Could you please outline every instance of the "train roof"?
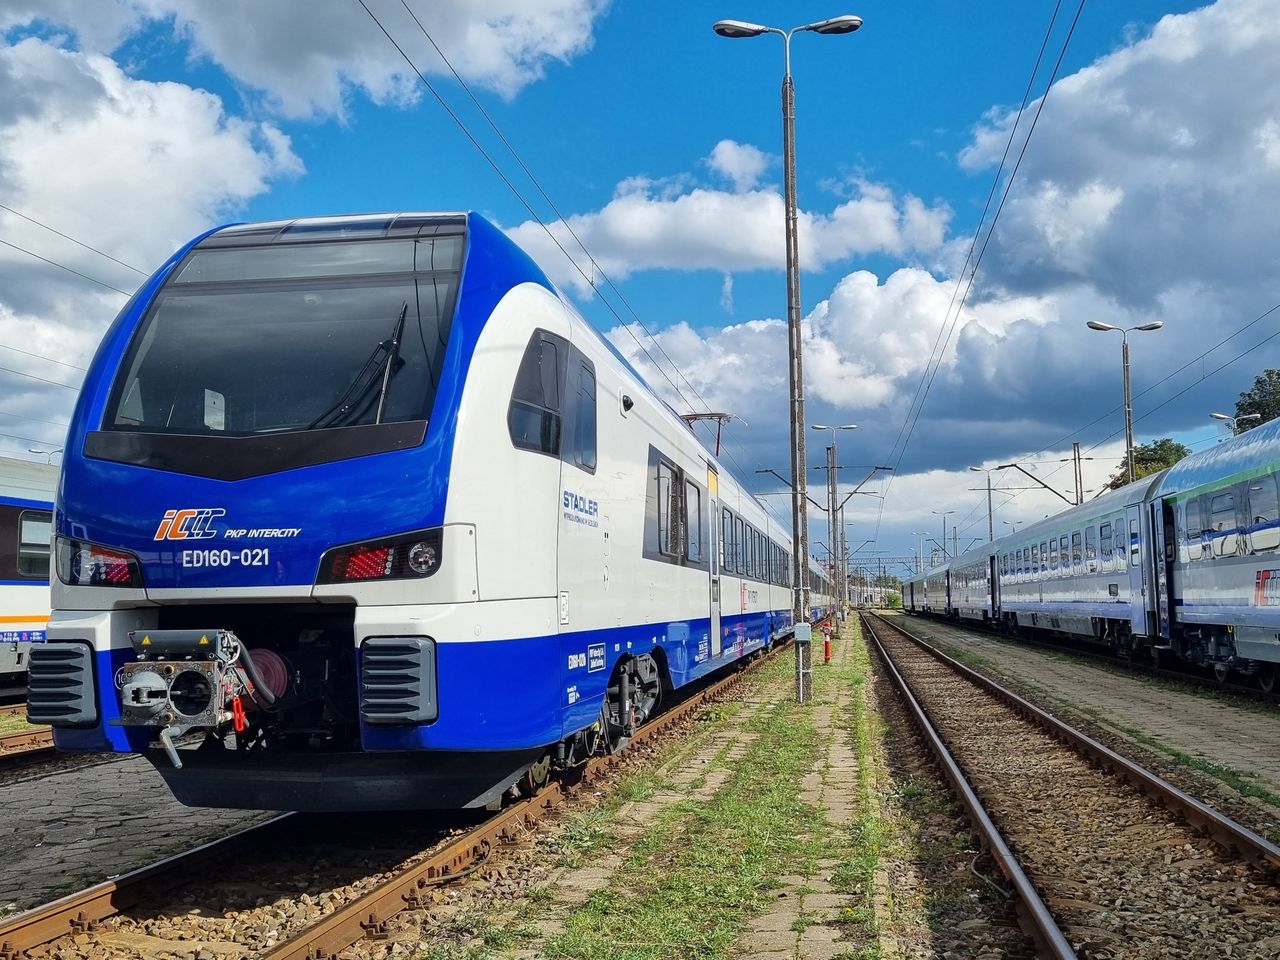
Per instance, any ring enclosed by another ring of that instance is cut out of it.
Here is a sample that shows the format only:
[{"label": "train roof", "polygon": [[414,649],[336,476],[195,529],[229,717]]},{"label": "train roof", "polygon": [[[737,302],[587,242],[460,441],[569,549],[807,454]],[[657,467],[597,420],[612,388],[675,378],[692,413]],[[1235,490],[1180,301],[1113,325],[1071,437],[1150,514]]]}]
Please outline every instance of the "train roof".
[{"label": "train roof", "polygon": [[1280,419],[1276,419],[1216,444],[1207,450],[1189,456],[1178,462],[1165,473],[1158,488],[1152,490],[1151,495],[1164,497],[1190,494],[1202,487],[1221,484],[1226,478],[1247,476],[1272,471],[1280,457]]},{"label": "train roof", "polygon": [[0,457],[0,497],[51,504],[54,498],[60,468],[54,465],[7,457]]}]

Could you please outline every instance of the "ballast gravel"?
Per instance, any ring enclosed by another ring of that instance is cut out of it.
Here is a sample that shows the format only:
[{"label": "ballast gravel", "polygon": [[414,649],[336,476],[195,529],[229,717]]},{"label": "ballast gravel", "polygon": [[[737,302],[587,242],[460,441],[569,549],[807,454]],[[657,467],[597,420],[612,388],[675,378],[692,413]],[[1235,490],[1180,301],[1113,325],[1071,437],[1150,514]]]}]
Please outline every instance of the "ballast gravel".
[{"label": "ballast gravel", "polygon": [[878,633],[993,816],[1080,957],[1101,960],[1164,960],[1220,956],[1271,960],[1280,954],[1280,878],[1227,853],[1129,785],[1102,772],[910,642],[886,629]]}]

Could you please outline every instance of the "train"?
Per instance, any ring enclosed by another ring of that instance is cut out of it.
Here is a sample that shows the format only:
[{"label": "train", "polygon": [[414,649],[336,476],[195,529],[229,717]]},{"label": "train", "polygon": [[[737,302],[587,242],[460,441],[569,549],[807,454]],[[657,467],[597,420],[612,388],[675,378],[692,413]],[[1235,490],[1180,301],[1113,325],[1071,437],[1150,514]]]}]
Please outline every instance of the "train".
[{"label": "train", "polygon": [[1108,648],[1118,655],[1159,664],[1169,661],[1210,670],[1221,683],[1237,677],[1253,680],[1266,692],[1274,692],[1280,670],[1280,423],[1278,419],[1223,441],[1160,472],[1101,495],[916,575],[904,585],[907,610],[980,623],[1010,632],[1049,631]]},{"label": "train", "polygon": [[43,642],[50,613],[50,545],[57,466],[0,456],[0,689],[19,691],[25,682],[31,644]]},{"label": "train", "polygon": [[[620,749],[665,697],[794,633],[791,536],[511,239],[476,213],[404,213],[286,220],[216,227],[182,247],[143,284],[106,332],[86,376],[69,428],[55,510],[52,609],[47,641],[32,654],[28,717],[52,725],[59,750],[142,754],[153,763],[178,801],[191,806],[320,811],[493,807],[592,754]],[[832,587],[813,565],[812,619],[830,611]]]}]

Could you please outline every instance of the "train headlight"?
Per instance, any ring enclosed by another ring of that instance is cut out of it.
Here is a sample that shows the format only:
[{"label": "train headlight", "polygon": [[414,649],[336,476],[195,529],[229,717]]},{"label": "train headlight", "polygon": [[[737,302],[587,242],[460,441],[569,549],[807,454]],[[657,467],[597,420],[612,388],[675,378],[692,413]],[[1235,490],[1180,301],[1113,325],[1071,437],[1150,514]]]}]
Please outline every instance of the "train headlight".
[{"label": "train headlight", "polygon": [[442,553],[442,530],[433,529],[337,547],[326,552],[322,558],[317,579],[317,584],[330,584],[362,581],[424,578],[432,575],[439,569]]},{"label": "train headlight", "polygon": [[55,542],[56,565],[59,580],[66,585],[141,588],[143,584],[138,558],[127,551],[110,548],[89,542],[66,537],[58,536]]},{"label": "train headlight", "polygon": [[421,541],[409,547],[407,558],[409,567],[417,574],[425,576],[433,572],[438,563],[438,553],[434,545]]}]

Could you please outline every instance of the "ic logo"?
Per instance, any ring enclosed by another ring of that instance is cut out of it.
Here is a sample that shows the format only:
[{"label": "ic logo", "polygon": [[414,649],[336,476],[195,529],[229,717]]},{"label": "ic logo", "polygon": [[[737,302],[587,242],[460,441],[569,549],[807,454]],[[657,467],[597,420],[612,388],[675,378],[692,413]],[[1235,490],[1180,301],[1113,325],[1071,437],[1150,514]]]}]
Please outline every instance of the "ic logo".
[{"label": "ic logo", "polygon": [[207,539],[216,537],[217,532],[208,528],[214,519],[225,515],[225,509],[217,508],[192,509],[168,510],[161,521],[153,539],[157,541],[164,540]]}]

